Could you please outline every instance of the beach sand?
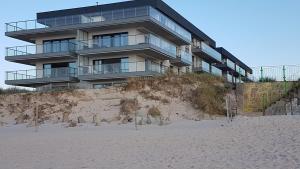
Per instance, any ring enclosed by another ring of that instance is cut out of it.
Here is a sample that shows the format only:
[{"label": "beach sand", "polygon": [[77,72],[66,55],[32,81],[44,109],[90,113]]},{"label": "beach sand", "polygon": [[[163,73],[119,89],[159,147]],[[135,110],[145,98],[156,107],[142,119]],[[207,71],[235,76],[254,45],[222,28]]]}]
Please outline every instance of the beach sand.
[{"label": "beach sand", "polygon": [[261,169],[300,169],[300,116],[275,116],[273,117],[239,117],[229,124],[226,120],[207,120],[198,122],[185,120],[175,121],[170,125],[162,126],[154,125],[142,126],[136,131],[133,123],[124,125],[102,123],[100,127],[96,127],[88,124],[73,128],[66,128],[59,124],[43,125],[39,127],[38,132],[35,132],[35,128],[28,128],[23,125],[13,125],[4,127],[0,127],[0,169],[99,169],[165,169],[169,168],[178,169],[250,169],[254,168]]}]

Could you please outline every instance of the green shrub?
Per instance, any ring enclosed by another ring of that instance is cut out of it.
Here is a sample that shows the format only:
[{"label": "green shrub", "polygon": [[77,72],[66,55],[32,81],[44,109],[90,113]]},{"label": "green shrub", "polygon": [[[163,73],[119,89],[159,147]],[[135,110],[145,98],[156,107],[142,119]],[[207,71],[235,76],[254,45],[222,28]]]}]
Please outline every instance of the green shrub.
[{"label": "green shrub", "polygon": [[259,82],[276,82],[276,79],[275,78],[267,77],[263,77],[259,79]]}]

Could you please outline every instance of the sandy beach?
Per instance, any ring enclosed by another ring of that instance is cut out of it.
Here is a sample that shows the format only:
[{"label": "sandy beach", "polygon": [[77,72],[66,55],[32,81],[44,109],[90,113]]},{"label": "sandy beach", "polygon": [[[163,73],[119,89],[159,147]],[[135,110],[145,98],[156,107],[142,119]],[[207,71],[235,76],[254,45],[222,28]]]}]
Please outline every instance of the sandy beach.
[{"label": "sandy beach", "polygon": [[93,169],[97,168],[106,169],[151,169],[155,168],[164,169],[166,168],[183,169],[193,168],[198,169],[272,169],[300,169],[300,116],[275,116],[273,117],[256,117],[252,118],[240,117],[229,123],[225,120],[199,121],[199,122],[183,120],[174,122],[171,125],[163,126],[152,125],[148,126],[139,126],[139,130],[135,131],[134,124],[119,125],[102,123],[99,127],[89,125],[85,125],[73,128],[64,128],[61,124],[53,125],[44,125],[39,128],[38,132],[34,132],[35,128],[28,128],[23,125],[13,125],[0,128],[0,169]]}]

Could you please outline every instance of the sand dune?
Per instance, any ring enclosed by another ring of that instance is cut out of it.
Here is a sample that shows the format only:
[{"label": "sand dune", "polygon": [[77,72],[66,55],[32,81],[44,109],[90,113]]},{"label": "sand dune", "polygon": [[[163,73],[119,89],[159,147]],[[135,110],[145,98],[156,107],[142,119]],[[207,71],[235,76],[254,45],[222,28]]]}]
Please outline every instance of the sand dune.
[{"label": "sand dune", "polygon": [[197,122],[189,121],[178,121],[166,126],[157,126],[155,125],[139,127],[139,131],[135,131],[133,124],[122,125],[112,124],[101,124],[101,126],[97,127],[87,125],[74,128],[63,128],[61,124],[53,125],[45,125],[41,126],[38,132],[34,132],[34,128],[27,128],[21,125],[0,128],[0,169],[79,169],[83,168],[88,169],[93,169],[97,168],[106,169],[163,169],[167,168],[182,169],[190,168],[209,169],[250,169],[254,168],[263,169],[300,169],[300,116],[277,116],[275,117],[258,117],[252,118],[240,117],[233,122],[228,124],[226,120],[204,121]]}]

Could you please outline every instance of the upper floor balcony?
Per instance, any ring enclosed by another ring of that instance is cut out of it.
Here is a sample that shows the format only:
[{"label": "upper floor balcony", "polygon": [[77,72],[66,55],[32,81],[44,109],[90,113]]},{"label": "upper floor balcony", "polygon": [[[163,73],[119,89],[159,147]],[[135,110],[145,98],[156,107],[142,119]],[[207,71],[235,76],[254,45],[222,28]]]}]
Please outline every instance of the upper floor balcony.
[{"label": "upper floor balcony", "polygon": [[205,60],[210,63],[222,63],[222,55],[213,48],[206,44],[207,43],[202,42],[198,45],[200,46],[193,46],[192,51],[195,54],[199,56]]},{"label": "upper floor balcony", "polygon": [[65,59],[72,58],[76,58],[76,54],[75,53],[76,49],[76,45],[75,42],[61,42],[57,43],[48,43],[33,45],[18,46],[12,47],[7,47],[6,49],[6,53],[5,60],[30,65],[34,65],[36,60],[55,59],[63,58]]},{"label": "upper floor balcony", "polygon": [[103,35],[90,40],[81,41],[69,40],[45,42],[40,45],[31,45],[11,47],[6,48],[6,55],[5,59],[9,61],[31,65],[35,64],[37,60],[39,61],[43,60],[72,59],[76,60],[77,55],[89,57],[94,56],[106,56],[129,55],[133,54],[135,55],[139,55],[146,58],[155,58],[161,60],[169,60],[182,66],[188,65],[192,64],[192,55],[183,51],[177,52],[177,46],[174,44],[158,36],[151,34],[147,34],[129,35],[126,33],[123,34],[116,34],[113,36],[109,36]]},{"label": "upper floor balcony", "polygon": [[192,65],[193,61],[192,60],[192,54],[187,52],[183,50],[180,50],[177,54],[177,59],[175,60],[170,60],[172,64],[176,65],[177,66],[188,66]]},{"label": "upper floor balcony", "polygon": [[167,71],[168,67],[161,65],[161,64],[150,61],[142,61],[140,62],[122,62],[106,64],[99,64],[84,66],[80,66],[79,69],[79,74],[78,78],[81,80],[88,81],[102,80],[109,79],[125,79],[131,77],[151,76],[155,76],[163,74]]},{"label": "upper floor balcony", "polygon": [[135,54],[142,55],[146,57],[153,57],[157,59],[164,60],[170,60],[175,62],[179,59],[182,63],[188,65],[192,63],[192,55],[185,52],[181,52],[177,53],[177,49],[176,45],[162,38],[152,34],[143,34],[133,35],[121,34],[113,37],[107,37],[105,36],[89,40],[83,41],[79,41],[77,45],[77,54],[84,56],[93,56],[101,54],[105,54],[107,56],[111,55],[130,54]]},{"label": "upper floor balcony", "polygon": [[6,73],[6,77],[5,84],[10,85],[22,86],[27,87],[36,87],[49,84],[52,83],[69,83],[78,82],[77,75],[77,68],[65,67],[59,67],[61,68],[37,69],[25,70],[11,71],[7,71]]},{"label": "upper floor balcony", "polygon": [[145,7],[127,8],[116,10],[108,10],[95,13],[89,13],[82,15],[71,15],[53,18],[40,19],[6,23],[6,35],[11,37],[30,42],[34,42],[34,39],[40,36],[63,35],[67,33],[76,35],[77,30],[82,30],[87,32],[91,32],[97,30],[101,27],[101,30],[106,30],[127,28],[131,27],[136,28],[140,28],[147,30],[164,37],[178,45],[187,45],[191,43],[191,33],[186,30],[161,12],[150,6],[143,6]]}]

